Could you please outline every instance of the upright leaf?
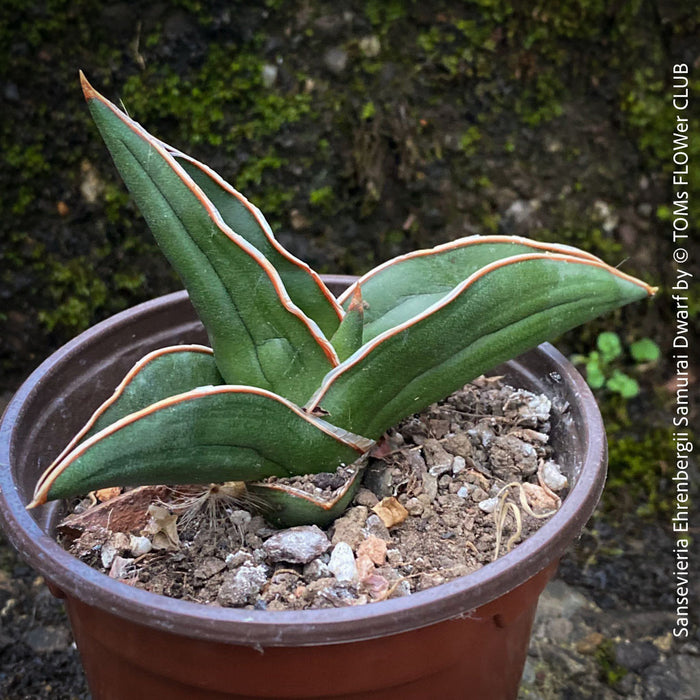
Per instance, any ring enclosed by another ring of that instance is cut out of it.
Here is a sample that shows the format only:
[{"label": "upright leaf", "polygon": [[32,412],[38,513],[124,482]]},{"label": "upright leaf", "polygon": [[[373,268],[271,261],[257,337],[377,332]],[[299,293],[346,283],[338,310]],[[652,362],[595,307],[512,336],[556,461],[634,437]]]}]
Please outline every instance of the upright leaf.
[{"label": "upright leaf", "polygon": [[320,380],[338,361],[334,350],[317,325],[292,303],[276,270],[257,249],[227,226],[211,202],[162,144],[93,89],[83,77],[83,87],[90,110],[120,172],[163,251],[179,274],[209,335],[220,372],[228,383],[242,383],[272,390],[298,403],[307,400]]},{"label": "upright leaf", "polygon": [[364,306],[360,287],[356,286],[345,316],[338,329],[331,339],[331,341],[341,361],[346,359],[362,345],[363,337],[363,328]]},{"label": "upright leaf", "polygon": [[337,328],[344,313],[317,273],[306,264],[289,253],[275,238],[269,225],[260,211],[214,171],[200,162],[168,146],[163,144],[214,205],[227,225],[259,250],[278,272],[293,303],[317,323],[325,335],[330,338]]}]

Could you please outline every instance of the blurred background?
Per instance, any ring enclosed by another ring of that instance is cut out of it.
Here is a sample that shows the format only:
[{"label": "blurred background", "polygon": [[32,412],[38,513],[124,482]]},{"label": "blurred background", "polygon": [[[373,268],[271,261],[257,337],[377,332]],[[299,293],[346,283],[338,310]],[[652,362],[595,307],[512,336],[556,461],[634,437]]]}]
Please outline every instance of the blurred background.
[{"label": "blurred background", "polygon": [[[123,187],[85,107],[77,75],[81,68],[95,87],[158,137],[209,164],[262,209],[282,243],[321,272],[360,273],[395,255],[472,234],[506,233],[576,245],[661,288],[653,302],[636,304],[560,338],[556,344],[587,373],[601,404],[610,436],[610,477],[600,512],[562,568],[561,584],[602,610],[641,610],[658,615],[640,634],[657,650],[630,661],[620,650],[631,629],[611,633],[609,619],[583,631],[601,635],[590,651],[530,665],[532,692],[544,697],[585,697],[574,660],[597,685],[589,697],[633,697],[654,684],[643,673],[664,662],[660,692],[685,694],[662,685],[674,677],[700,684],[698,637],[691,649],[660,640],[672,627],[662,622],[675,608],[669,574],[674,561],[669,526],[675,495],[671,411],[674,399],[672,265],[672,147],[676,113],[671,102],[672,65],[686,62],[691,71],[690,162],[696,165],[690,191],[690,221],[700,221],[700,136],[699,121],[700,7],[691,0],[585,0],[506,2],[501,0],[209,1],[2,0],[0,7],[0,395],[4,404],[26,375],[60,345],[90,325],[126,307],[180,287]],[[10,551],[2,547],[0,596],[24,622],[55,631],[33,643],[9,625],[0,630],[1,697],[78,697],[81,687],[60,613]],[[564,670],[573,691],[536,675],[539,663]],[[697,348],[697,281],[691,287],[694,342]],[[24,672],[7,670],[25,651],[32,659]],[[65,681],[46,680],[48,654]],[[697,416],[696,374],[691,375],[693,415]]]}]

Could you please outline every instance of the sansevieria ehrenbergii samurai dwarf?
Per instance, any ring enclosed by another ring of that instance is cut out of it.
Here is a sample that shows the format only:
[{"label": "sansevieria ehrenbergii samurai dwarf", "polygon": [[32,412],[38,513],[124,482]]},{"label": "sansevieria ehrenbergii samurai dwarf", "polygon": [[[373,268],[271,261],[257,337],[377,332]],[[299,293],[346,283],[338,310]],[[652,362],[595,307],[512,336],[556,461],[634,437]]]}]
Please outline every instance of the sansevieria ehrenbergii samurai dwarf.
[{"label": "sansevieria ehrenbergii samurai dwarf", "polygon": [[246,481],[259,502],[268,502],[272,518],[284,523],[328,522],[350,501],[358,476],[329,504],[278,484],[254,484],[267,477],[334,471],[342,465],[357,465],[389,427],[445,397],[494,366],[603,313],[655,293],[653,288],[579,249],[509,236],[473,236],[395,258],[366,273],[337,300],[311,268],[281,247],[260,211],[209,167],[158,140],[92,88],[81,73],[83,90],[93,117],[119,171],[163,251],[181,277],[212,345],[164,347],[142,358],[39,479],[31,506],[109,486]]}]

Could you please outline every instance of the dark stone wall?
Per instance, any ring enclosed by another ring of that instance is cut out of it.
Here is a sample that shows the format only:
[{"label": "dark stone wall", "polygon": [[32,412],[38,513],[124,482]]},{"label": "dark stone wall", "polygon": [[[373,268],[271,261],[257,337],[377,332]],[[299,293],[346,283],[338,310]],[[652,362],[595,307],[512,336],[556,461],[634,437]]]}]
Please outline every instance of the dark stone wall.
[{"label": "dark stone wall", "polygon": [[[4,389],[12,387],[56,347],[92,323],[130,305],[179,286],[122,186],[82,102],[77,73],[82,68],[95,86],[158,136],[209,163],[263,209],[283,244],[321,271],[360,272],[396,254],[474,233],[517,233],[576,244],[662,286],[670,276],[669,176],[674,114],[669,99],[672,64],[696,60],[700,14],[695,3],[577,1],[518,3],[484,0],[469,2],[416,2],[407,0],[323,2],[165,0],[153,3],[88,0],[5,1],[0,8],[0,134],[3,165],[0,175],[0,367]],[[600,329],[613,326],[629,341],[646,335],[665,343],[661,329],[671,314],[664,289],[654,303],[637,305],[563,340],[564,347],[588,348]],[[691,143],[695,159],[700,158],[700,139]],[[691,205],[698,212],[697,188]]]}]

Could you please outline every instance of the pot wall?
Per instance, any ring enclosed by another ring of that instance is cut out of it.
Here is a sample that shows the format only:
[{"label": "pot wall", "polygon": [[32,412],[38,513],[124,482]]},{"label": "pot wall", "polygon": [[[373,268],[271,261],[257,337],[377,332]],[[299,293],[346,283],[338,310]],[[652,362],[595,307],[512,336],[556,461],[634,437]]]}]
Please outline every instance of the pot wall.
[{"label": "pot wall", "polygon": [[[579,373],[555,350],[547,344],[497,369],[520,386],[547,393],[555,404],[552,439],[573,488],[557,514],[529,539],[507,555],[471,575],[410,596],[354,608],[307,611],[268,612],[218,608],[170,599],[118,583],[75,559],[54,542],[50,531],[60,515],[60,504],[26,511],[36,479],[137,359],[158,346],[207,340],[185,293],[176,293],[136,307],[90,329],[53,355],[28,379],[8,406],[0,428],[0,520],[11,541],[30,564],[64,594],[94,699],[154,697],[402,698],[432,698],[438,688],[444,698],[515,698],[538,596],[567,546],[579,533],[599,499],[605,475],[605,435],[596,403]],[[211,691],[202,695],[183,685],[192,670],[201,672],[192,685]],[[136,679],[153,679],[152,691],[135,690]],[[175,672],[174,686],[165,690],[165,673]],[[214,667],[204,668],[208,658],[215,659]]]},{"label": "pot wall", "polygon": [[66,604],[94,700],[112,700],[166,697],[170,700],[251,700],[255,699],[416,700],[439,698],[446,700],[503,700],[516,697],[539,595],[556,569],[556,562],[510,593],[460,619],[454,619],[409,632],[360,642],[310,647],[254,647],[205,642],[167,633],[125,621],[70,597]]}]

